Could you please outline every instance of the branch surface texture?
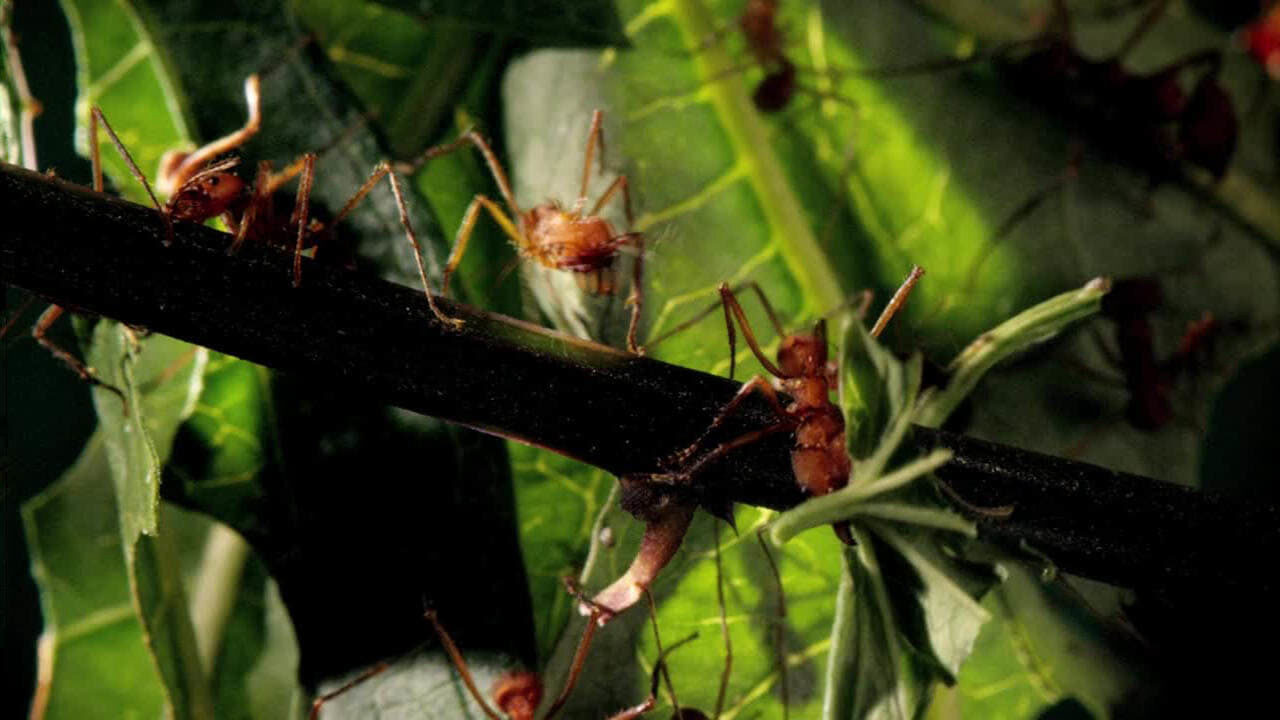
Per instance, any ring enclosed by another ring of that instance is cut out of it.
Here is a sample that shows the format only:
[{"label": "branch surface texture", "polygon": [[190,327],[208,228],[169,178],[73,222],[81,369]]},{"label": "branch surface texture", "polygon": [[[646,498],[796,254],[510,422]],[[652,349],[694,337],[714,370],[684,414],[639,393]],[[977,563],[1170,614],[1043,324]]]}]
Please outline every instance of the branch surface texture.
[{"label": "branch surface texture", "polygon": [[[154,210],[11,166],[0,165],[0,278],[76,311],[100,314],[421,413],[553,450],[618,474],[657,471],[657,463],[698,436],[739,387],[733,381],[575,339],[515,320],[442,300],[445,311],[466,321],[458,331],[435,320],[422,293],[356,272],[304,260],[302,288],[291,287],[292,255],[266,248],[227,256],[231,237],[208,227],[179,223],[173,246],[163,246],[164,224]],[[1257,551],[1249,557],[1275,557],[1280,550],[1280,513],[1274,508],[1248,509],[1169,484],[918,427],[915,438],[922,447],[949,446],[957,456],[941,475],[959,495],[976,506],[1013,505],[1010,518],[978,518],[983,537],[1017,547],[1024,542],[1067,571],[1128,586],[1211,579],[1271,587],[1272,580],[1250,576],[1243,553],[1229,551],[1245,543]],[[790,469],[791,436],[782,433],[733,453],[698,477],[688,493],[710,508],[733,502],[783,509],[803,501]],[[724,429],[725,438],[769,424],[773,414],[764,402],[752,403]]]}]

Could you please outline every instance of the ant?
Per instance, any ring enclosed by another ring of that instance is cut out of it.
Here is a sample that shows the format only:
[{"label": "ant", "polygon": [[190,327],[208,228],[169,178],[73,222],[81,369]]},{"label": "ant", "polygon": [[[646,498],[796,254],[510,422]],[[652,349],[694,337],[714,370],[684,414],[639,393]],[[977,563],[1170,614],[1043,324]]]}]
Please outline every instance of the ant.
[{"label": "ant", "polygon": [[[781,340],[777,365],[770,361],[761,348],[734,291],[726,282],[719,286],[721,301],[649,343],[650,347],[710,315],[718,305],[723,308],[730,348],[730,379],[736,370],[736,319],[754,356],[776,380],[777,388],[758,374],[744,384],[698,439],[662,464],[677,470],[622,476],[623,507],[647,522],[639,553],[623,575],[595,596],[594,603],[618,613],[633,605],[675,554],[692,519],[693,507],[651,489],[653,485],[685,484],[706,467],[734,450],[779,432],[795,432],[791,467],[798,483],[809,495],[824,495],[847,485],[852,467],[845,436],[845,420],[839,408],[829,398],[839,370],[828,359],[826,317],[819,319],[811,333],[786,333],[759,284],[753,282],[745,285],[756,293]],[[713,434],[753,393],[761,394],[772,407],[778,419],[774,424],[744,434],[716,447],[693,460]],[[872,337],[878,337],[903,304],[924,271],[915,265],[870,330]],[[847,524],[838,524],[833,528],[843,543],[854,544]],[[857,311],[863,315],[870,303],[869,291],[855,296],[860,304]],[[791,405],[783,406],[778,392],[792,395]],[[590,607],[582,604],[579,611],[586,614]]]},{"label": "ant", "polygon": [[[1047,29],[1038,37],[1019,45],[1030,45],[1030,52],[1016,58],[1008,47],[1000,56],[997,64],[1013,86],[1076,119],[1114,148],[1130,154],[1158,178],[1171,175],[1181,160],[1204,169],[1220,181],[1225,174],[1237,143],[1238,123],[1232,100],[1217,80],[1223,63],[1219,50],[1195,52],[1146,75],[1129,72],[1121,62],[1153,26],[1168,5],[1167,0],[1157,0],[1112,56],[1098,61],[1087,58],[1076,46],[1064,0],[1053,0],[1053,17]],[[1179,81],[1185,70],[1204,68],[1188,97]]]},{"label": "ant", "polygon": [[1196,357],[1211,347],[1221,328],[1212,314],[1206,311],[1199,319],[1189,322],[1176,350],[1162,362],[1156,358],[1153,330],[1149,316],[1163,304],[1163,294],[1160,284],[1153,276],[1119,279],[1102,301],[1102,314],[1115,323],[1119,356],[1112,359],[1123,372],[1125,384],[1130,394],[1126,409],[1126,418],[1135,428],[1148,431],[1159,430],[1174,418],[1170,395],[1175,378],[1195,365]]},{"label": "ant", "polygon": [[715,79],[757,66],[765,73],[752,94],[752,102],[761,113],[774,113],[785,109],[799,90],[816,97],[848,103],[848,100],[835,94],[804,86],[797,82],[797,66],[785,53],[786,33],[778,18],[780,0],[747,0],[743,10],[733,23],[719,28],[699,46],[699,50],[705,49],[735,28],[741,32],[748,52],[752,57],[752,62],[730,68],[718,74]]},{"label": "ant", "polygon": [[[547,268],[570,271],[583,291],[596,296],[614,295],[618,289],[614,263],[623,246],[633,248],[636,253],[631,291],[627,303],[632,307],[627,340],[628,351],[643,354],[636,340],[643,299],[642,283],[645,237],[639,232],[617,233],[609,221],[599,215],[601,208],[621,191],[626,220],[630,228],[634,221],[627,175],[618,176],[587,211],[588,189],[593,161],[598,159],[598,167],[602,172],[604,163],[603,112],[594,110],[588,136],[580,191],[572,206],[566,208],[557,201],[546,202],[523,212],[513,194],[506,173],[487,140],[475,130],[468,130],[453,142],[431,148],[415,160],[399,167],[405,172],[414,172],[429,160],[471,144],[482,154],[511,215],[486,195],[477,194],[466,210],[443,274],[441,295],[447,295],[450,279],[461,261],[481,209],[485,209],[506,234],[521,256]],[[441,321],[459,327],[463,321],[445,315],[431,300],[431,308]],[[428,287],[427,298],[433,298]]]},{"label": "ant", "polygon": [[[811,333],[786,333],[759,285],[752,285],[781,340],[776,366],[763,352],[734,292],[725,282],[719,287],[731,352],[730,379],[734,374],[736,347],[735,318],[748,345],[759,362],[776,379],[777,388],[758,374],[745,383],[698,440],[674,456],[673,464],[684,467],[678,474],[686,478],[733,450],[777,432],[795,432],[795,443],[792,453],[792,466],[797,482],[810,495],[819,497],[846,486],[853,466],[847,447],[843,413],[829,398],[838,377],[838,368],[828,358],[826,317],[819,319]],[[689,463],[715,430],[751,395],[761,394],[773,408],[779,420],[773,425],[747,433],[706,453],[695,462]],[[919,266],[913,266],[907,277],[882,312],[870,331],[871,337],[878,337],[903,304],[924,272]],[[855,544],[846,523],[833,527],[841,541],[848,545]],[[864,314],[870,299],[869,293],[862,293],[859,314]],[[783,406],[778,396],[779,391],[789,394],[793,399],[790,405]]]},{"label": "ant", "polygon": [[[1239,125],[1232,100],[1218,81],[1223,57],[1217,49],[1195,52],[1146,75],[1128,71],[1121,62],[1155,24],[1168,4],[1168,0],[1155,0],[1140,22],[1110,57],[1093,61],[1078,49],[1064,0],[1052,0],[1052,17],[1045,29],[1032,38],[1005,44],[990,52],[955,61],[929,62],[911,66],[863,72],[884,77],[902,76],[924,71],[951,69],[990,59],[1013,87],[1076,122],[1102,142],[1148,170],[1155,181],[1174,175],[1181,162],[1205,169],[1217,180],[1223,179],[1237,144]],[[1180,82],[1184,72],[1198,68],[1204,70],[1188,96]]]},{"label": "ant", "polygon": [[[162,157],[155,187],[169,199],[161,205],[154,190],[98,106],[92,108],[90,116],[90,148],[94,192],[105,192],[98,134],[100,124],[136,180],[141,184],[165,223],[165,246],[172,245],[175,221],[204,222],[219,216],[235,236],[227,252],[234,255],[248,239],[293,251],[292,279],[294,288],[301,285],[301,260],[308,236],[320,233],[325,227],[308,217],[317,154],[307,153],[280,173],[274,173],[269,162],[261,162],[252,188],[232,171],[239,163],[238,158],[214,159],[240,147],[258,133],[261,127],[260,79],[256,74],[247,77],[244,88],[248,115],[244,126],[193,151],[170,150]],[[31,331],[34,339],[89,383],[106,388],[123,398],[123,391],[99,380],[95,371],[47,337],[48,330],[67,309],[55,304],[46,308]],[[331,222],[333,228],[357,206],[383,176],[388,176],[407,238],[418,248],[398,179],[387,163],[381,163]],[[300,176],[293,212],[286,219],[277,213],[273,196],[283,185]],[[425,284],[425,269],[417,252],[418,268]]]}]

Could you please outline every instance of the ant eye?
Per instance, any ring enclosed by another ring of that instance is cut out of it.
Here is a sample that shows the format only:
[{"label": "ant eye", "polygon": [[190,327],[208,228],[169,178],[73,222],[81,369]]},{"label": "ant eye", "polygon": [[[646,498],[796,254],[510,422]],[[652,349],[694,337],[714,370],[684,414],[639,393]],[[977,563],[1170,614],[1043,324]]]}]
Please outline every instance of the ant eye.
[{"label": "ant eye", "polygon": [[215,186],[219,183],[219,179],[216,175],[209,178],[209,184],[213,186]]}]

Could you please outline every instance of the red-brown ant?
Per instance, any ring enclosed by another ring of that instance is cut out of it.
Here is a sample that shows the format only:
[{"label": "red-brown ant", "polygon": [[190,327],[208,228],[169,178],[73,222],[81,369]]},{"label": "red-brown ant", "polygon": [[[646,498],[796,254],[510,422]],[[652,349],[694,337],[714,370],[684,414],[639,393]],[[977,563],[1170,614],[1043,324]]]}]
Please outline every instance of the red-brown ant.
[{"label": "red-brown ant", "polygon": [[1196,356],[1209,347],[1218,333],[1219,325],[1211,313],[1205,312],[1202,317],[1189,323],[1175,351],[1163,361],[1157,359],[1154,341],[1154,333],[1149,316],[1163,304],[1163,294],[1159,282],[1153,277],[1136,277],[1117,280],[1102,302],[1102,314],[1115,322],[1118,357],[1113,359],[1123,372],[1129,398],[1126,409],[1126,417],[1133,426],[1142,430],[1157,430],[1168,424],[1174,417],[1170,396],[1174,379],[1194,365]]},{"label": "red-brown ant", "polygon": [[[681,475],[692,476],[702,468],[735,449],[773,433],[791,431],[796,433],[791,465],[798,483],[810,496],[821,496],[842,488],[848,483],[852,462],[847,448],[843,413],[829,398],[838,378],[838,368],[829,360],[825,318],[819,320],[811,333],[786,333],[760,288],[755,289],[782,342],[777,353],[778,365],[769,361],[760,346],[741,306],[731,288],[722,282],[720,289],[732,357],[737,350],[733,319],[737,320],[748,346],[764,368],[777,379],[777,388],[758,374],[746,382],[698,440],[675,456],[673,464],[683,467]],[[751,394],[761,394],[778,415],[778,422],[771,426],[745,434],[706,453],[695,462],[689,463],[711,435]],[[878,337],[902,305],[924,271],[916,265],[870,329],[871,337]],[[836,525],[834,529],[844,543],[854,544],[847,525]],[[791,405],[783,406],[778,396],[779,390],[792,396]],[[732,379],[734,364],[731,358],[730,375]]]},{"label": "red-brown ant", "polygon": [[[795,432],[792,467],[798,484],[810,495],[824,495],[847,485],[852,464],[846,445],[843,413],[829,398],[837,377],[837,369],[828,359],[825,318],[818,320],[812,333],[786,333],[762,290],[754,282],[749,285],[759,297],[781,340],[777,365],[770,361],[760,346],[733,289],[723,282],[719,287],[730,347],[730,378],[736,366],[735,318],[754,356],[777,381],[777,389],[759,374],[746,382],[696,441],[663,463],[670,471],[622,476],[623,505],[647,523],[639,552],[625,573],[595,596],[594,603],[617,613],[635,604],[679,548],[693,516],[693,508],[651,490],[654,485],[687,483],[704,468],[737,449],[779,432]],[[695,456],[718,428],[754,393],[762,394],[777,415],[777,422],[721,444],[694,460]],[[915,266],[887,305],[870,332],[877,337],[905,300],[924,271]],[[671,331],[679,332],[714,311],[714,305]],[[835,525],[835,533],[847,544],[853,541],[846,525]],[[786,392],[794,398],[790,406],[783,406],[777,392]],[[864,313],[871,296],[863,292],[859,311]],[[667,334],[650,342],[649,347],[671,335]],[[581,605],[580,610],[585,614],[590,607]]]},{"label": "red-brown ant", "polygon": [[[638,232],[617,233],[609,221],[599,215],[601,208],[620,191],[628,226],[634,222],[627,177],[619,175],[587,211],[588,189],[594,159],[603,170],[604,145],[601,110],[593,112],[586,148],[581,188],[573,205],[567,208],[554,200],[522,212],[513,194],[506,173],[489,144],[477,131],[469,130],[454,141],[428,150],[416,160],[403,166],[406,172],[412,172],[430,159],[472,144],[482,153],[511,215],[486,195],[476,194],[465,213],[444,271],[441,295],[447,295],[450,279],[461,261],[481,209],[485,209],[506,234],[521,256],[547,268],[573,272],[580,288],[591,295],[613,295],[618,291],[614,263],[623,246],[636,249],[630,298],[631,314],[627,343],[629,351],[640,353],[636,338],[643,299],[642,277],[645,247],[643,234]],[[447,316],[435,306],[428,288],[427,296],[436,315],[441,321],[460,326],[461,321]]]},{"label": "red-brown ant", "polygon": [[[238,164],[238,158],[214,159],[243,145],[261,130],[259,76],[251,74],[244,83],[248,117],[244,126],[193,151],[169,151],[162,157],[155,187],[170,197],[161,205],[152,187],[98,106],[91,109],[89,138],[94,191],[104,192],[104,186],[98,130],[100,124],[136,180],[141,184],[165,223],[165,245],[171,245],[174,234],[174,221],[204,222],[219,216],[236,236],[227,252],[236,253],[247,239],[293,251],[293,286],[301,285],[301,260],[308,238],[323,230],[319,223],[309,220],[309,201],[317,155],[309,152],[280,173],[273,173],[269,163],[261,162],[255,182],[251,189],[232,171]],[[34,339],[85,380],[124,397],[121,390],[99,381],[94,370],[46,337],[49,329],[66,309],[52,304],[42,313],[32,330]],[[387,163],[381,163],[331,222],[334,227],[358,205],[384,175],[389,177],[405,233],[416,249],[419,245],[410,223],[399,182]],[[285,218],[277,213],[273,196],[284,184],[299,176],[299,187],[292,212]],[[420,253],[416,253],[421,277],[427,283]]]},{"label": "red-brown ant", "polygon": [[722,27],[700,45],[700,49],[708,46],[735,28],[741,32],[747,51],[752,57],[752,63],[731,68],[718,74],[717,78],[747,69],[753,65],[759,67],[764,74],[752,94],[752,102],[758,110],[765,113],[777,112],[786,108],[798,91],[820,98],[848,103],[847,98],[802,85],[797,80],[798,67],[786,54],[785,47],[787,40],[785,32],[778,19],[780,4],[778,0],[748,0],[733,24]]},{"label": "red-brown ant", "polygon": [[[1053,0],[1053,13],[1047,28],[1031,39],[1009,43],[988,53],[961,60],[924,63],[916,66],[857,71],[862,74],[891,77],[965,66],[989,58],[1015,89],[1043,103],[1087,131],[1105,145],[1146,169],[1158,181],[1174,175],[1181,162],[1204,168],[1217,179],[1223,178],[1235,150],[1239,129],[1233,102],[1218,80],[1223,60],[1218,50],[1196,52],[1145,75],[1126,70],[1123,59],[1159,19],[1168,0],[1157,0],[1114,54],[1098,61],[1088,58],[1077,46],[1064,0]],[[1204,69],[1189,95],[1182,89],[1182,74],[1197,67]]]}]

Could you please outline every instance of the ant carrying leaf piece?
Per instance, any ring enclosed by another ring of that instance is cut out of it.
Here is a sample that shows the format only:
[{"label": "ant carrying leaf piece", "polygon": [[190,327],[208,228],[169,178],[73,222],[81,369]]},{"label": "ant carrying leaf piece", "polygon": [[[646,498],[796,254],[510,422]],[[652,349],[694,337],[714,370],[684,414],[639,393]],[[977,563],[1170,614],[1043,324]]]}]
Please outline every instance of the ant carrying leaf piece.
[{"label": "ant carrying leaf piece", "polygon": [[[507,175],[488,142],[475,130],[467,130],[455,141],[429,149],[415,160],[402,166],[406,173],[415,171],[432,158],[472,145],[482,154],[511,215],[486,195],[476,195],[466,210],[444,271],[441,294],[447,295],[450,280],[466,249],[481,209],[485,209],[504,232],[522,257],[547,268],[573,272],[580,288],[591,295],[614,295],[618,288],[614,263],[624,247],[636,250],[631,291],[627,303],[632,307],[627,342],[629,351],[641,353],[636,340],[643,298],[642,282],[645,238],[640,232],[618,233],[611,224],[598,213],[620,191],[628,226],[634,222],[627,176],[619,175],[588,210],[588,189],[594,161],[602,172],[604,163],[603,112],[595,110],[587,141],[580,193],[568,209],[555,200],[523,211],[515,199]],[[460,325],[462,321],[447,316],[432,303],[432,308],[440,321]]]}]

